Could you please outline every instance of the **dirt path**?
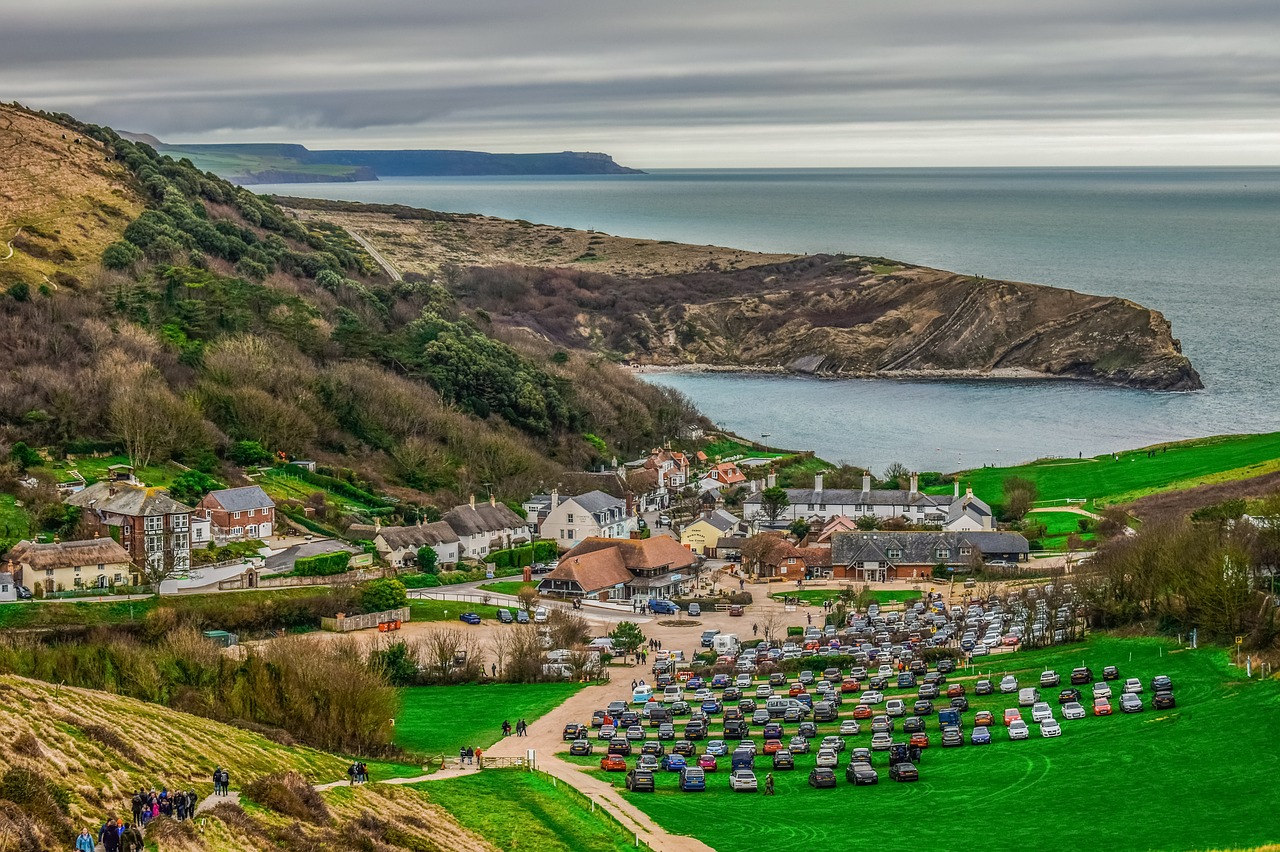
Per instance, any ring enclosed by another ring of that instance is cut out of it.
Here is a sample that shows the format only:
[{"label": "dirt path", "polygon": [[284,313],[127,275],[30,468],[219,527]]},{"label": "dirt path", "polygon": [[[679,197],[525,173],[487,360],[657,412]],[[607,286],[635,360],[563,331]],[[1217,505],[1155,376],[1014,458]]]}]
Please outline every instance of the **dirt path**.
[{"label": "dirt path", "polygon": [[1064,506],[1060,507],[1041,507],[1028,510],[1028,514],[1040,512],[1041,513],[1053,513],[1060,512],[1076,514],[1096,520],[1100,520],[1101,516],[1087,510],[1073,506]]},{"label": "dirt path", "polygon": [[383,268],[393,281],[401,281],[402,277],[401,273],[366,239],[348,227],[347,231],[353,239],[361,245],[379,265]]},{"label": "dirt path", "polygon": [[12,258],[14,253],[13,242],[15,240],[21,235],[22,228],[20,226],[15,233],[12,239],[7,242],[7,253],[5,257],[0,258],[0,261],[6,261]]},{"label": "dirt path", "polygon": [[241,795],[238,791],[230,791],[225,795],[210,795],[201,800],[196,806],[195,813],[197,815],[222,803],[230,803],[236,805],[240,805]]}]

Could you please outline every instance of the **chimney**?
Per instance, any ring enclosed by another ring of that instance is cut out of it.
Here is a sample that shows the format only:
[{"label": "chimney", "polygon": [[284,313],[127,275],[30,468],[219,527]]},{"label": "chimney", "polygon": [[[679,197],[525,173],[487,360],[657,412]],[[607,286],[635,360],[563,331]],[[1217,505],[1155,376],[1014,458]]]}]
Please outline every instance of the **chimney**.
[{"label": "chimney", "polygon": [[475,496],[473,492],[470,496],[469,503],[470,506],[473,510],[475,507]]},{"label": "chimney", "polygon": [[954,481],[954,489],[953,494],[954,498],[958,499],[960,495],[960,487],[958,477]]},{"label": "chimney", "polygon": [[491,493],[489,497],[489,502],[491,506],[496,506],[496,500],[495,498]]},{"label": "chimney", "polygon": [[619,463],[616,455],[611,458],[611,466],[613,470],[617,470],[619,466]]},{"label": "chimney", "polygon": [[915,495],[918,491],[918,473],[912,472],[910,476],[910,494]]},{"label": "chimney", "polygon": [[380,517],[376,516],[374,518],[374,529],[375,537],[379,534],[381,525],[380,521]]},{"label": "chimney", "polygon": [[870,492],[871,488],[871,478],[870,474],[864,472],[862,479],[862,492]]},{"label": "chimney", "polygon": [[555,509],[559,504],[559,498],[558,489],[553,488],[550,494],[550,508]]},{"label": "chimney", "polygon": [[625,496],[626,502],[625,517],[629,518],[635,515],[635,504],[634,495],[632,492],[628,491]]},{"label": "chimney", "polygon": [[817,492],[823,492],[823,474],[818,472],[815,476],[815,481],[814,490]]},{"label": "chimney", "polygon": [[966,488],[966,497],[972,499],[973,497],[973,490],[971,485]]},{"label": "chimney", "polygon": [[767,476],[766,484],[766,488],[772,488],[776,487],[776,474],[771,471]]}]

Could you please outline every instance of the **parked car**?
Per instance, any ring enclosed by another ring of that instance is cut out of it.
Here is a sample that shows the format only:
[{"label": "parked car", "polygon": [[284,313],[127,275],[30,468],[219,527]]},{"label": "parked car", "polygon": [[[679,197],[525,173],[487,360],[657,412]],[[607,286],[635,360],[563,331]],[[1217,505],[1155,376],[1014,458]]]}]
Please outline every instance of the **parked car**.
[{"label": "parked car", "polygon": [[816,765],[820,767],[833,767],[838,765],[839,757],[834,749],[820,748],[816,757]]},{"label": "parked car", "polygon": [[1047,738],[1057,737],[1061,735],[1061,729],[1059,723],[1051,717],[1040,723],[1040,732],[1042,737]]},{"label": "parked car", "polygon": [[1092,682],[1094,678],[1092,670],[1088,667],[1078,667],[1073,669],[1070,678],[1071,685],[1082,685]]},{"label": "parked car", "polygon": [[963,735],[960,729],[956,727],[948,727],[943,730],[942,734],[941,743],[943,747],[953,747],[964,745]]},{"label": "parked car", "polygon": [[706,779],[703,769],[698,767],[688,767],[681,773],[679,786],[681,791],[688,792],[705,791],[706,787]]},{"label": "parked car", "polygon": [[889,749],[892,744],[892,735],[886,732],[874,733],[871,740],[871,747],[873,751],[884,751]]},{"label": "parked car", "polygon": [[728,745],[722,740],[710,740],[706,745],[705,753],[713,756],[720,757],[727,756],[729,753]]},{"label": "parked car", "polygon": [[636,768],[642,770],[650,772],[656,772],[659,767],[658,757],[652,755],[641,755],[638,760]]},{"label": "parked car", "polygon": [[856,735],[860,733],[861,726],[857,720],[853,719],[845,719],[840,722],[839,730],[839,734],[843,736]]},{"label": "parked car", "polygon": [[909,740],[909,745],[915,746],[922,749],[928,748],[930,744],[930,739],[927,733],[922,731],[912,734]]},{"label": "parked car", "polygon": [[729,609],[729,616],[734,617],[740,617],[744,615],[744,608],[740,605],[731,605]]},{"label": "parked car", "polygon": [[1156,675],[1151,682],[1151,688],[1153,692],[1168,692],[1173,690],[1173,684],[1171,678],[1166,675]]},{"label": "parked car", "polygon": [[859,761],[848,764],[845,771],[846,780],[856,786],[878,784],[878,775],[870,762]]},{"label": "parked car", "polygon": [[1045,702],[1036,702],[1032,708],[1032,722],[1041,723],[1048,719],[1053,719],[1053,714],[1051,706]]},{"label": "parked car", "polygon": [[1123,713],[1132,713],[1141,712],[1144,708],[1141,698],[1135,693],[1127,693],[1121,695],[1120,706]]},{"label": "parked car", "polygon": [[620,737],[614,737],[609,742],[607,750],[608,754],[624,756],[630,756],[632,748],[630,743],[627,739]]},{"label": "parked car", "polygon": [[1112,715],[1112,708],[1109,699],[1105,698],[1096,698],[1093,703],[1093,714],[1096,716]]},{"label": "parked car", "polygon": [[974,726],[989,726],[994,725],[994,715],[989,711],[984,710],[976,712],[974,719]]},{"label": "parked car", "polygon": [[626,761],[622,756],[610,754],[602,758],[600,762],[600,768],[605,772],[624,771],[628,770]]},{"label": "parked car", "polygon": [[970,735],[970,743],[973,745],[987,745],[991,743],[991,736],[989,728],[985,726],[977,726],[972,731]]},{"label": "parked car", "polygon": [[844,750],[846,746],[844,739],[839,736],[832,735],[824,737],[820,746],[821,749],[830,749],[839,752]]},{"label": "parked car", "polygon": [[1000,691],[1005,694],[1017,692],[1018,690],[1018,683],[1016,677],[1012,675],[1006,675],[1001,679],[1000,686]]},{"label": "parked car", "polygon": [[688,605],[687,614],[690,616],[701,616],[701,611],[700,604],[695,602]]},{"label": "parked car", "polygon": [[579,739],[572,741],[569,753],[575,756],[587,756],[592,755],[593,747],[590,741],[585,739]]},{"label": "parked car", "polygon": [[481,617],[475,612],[467,611],[469,612],[464,612],[459,616],[459,620],[471,625],[479,625],[481,622]]},{"label": "parked car", "polygon": [[976,681],[975,686],[975,695],[988,695],[993,694],[994,690],[990,681],[985,679]]},{"label": "parked car", "polygon": [[795,768],[795,763],[793,753],[788,749],[781,749],[774,752],[772,756],[772,765],[775,770],[783,769],[790,770]]},{"label": "parked car", "polygon": [[1015,721],[1021,721],[1021,713],[1019,709],[1013,708],[1007,708],[1003,714],[1003,723],[1007,728]]},{"label": "parked car", "polygon": [[729,780],[730,789],[735,792],[757,792],[758,788],[757,781],[755,774],[752,770],[740,769],[731,773]]},{"label": "parked car", "polygon": [[1060,676],[1055,670],[1048,670],[1043,672],[1040,678],[1040,687],[1057,687],[1060,683]]},{"label": "parked car", "polygon": [[931,715],[934,711],[934,706],[932,702],[928,700],[919,700],[913,704],[913,713],[917,716],[924,716]]},{"label": "parked car", "polygon": [[684,756],[677,754],[669,754],[662,757],[660,766],[663,770],[677,772],[686,768],[688,764]]},{"label": "parked car", "polygon": [[1112,698],[1112,691],[1110,686],[1105,682],[1098,682],[1093,685],[1092,692],[1092,696],[1094,699],[1103,698]]},{"label": "parked car", "polygon": [[1085,718],[1087,714],[1083,705],[1077,702],[1070,702],[1062,706],[1063,715],[1065,719],[1081,719]]},{"label": "parked car", "polygon": [[924,731],[926,727],[925,720],[917,716],[906,717],[903,723],[902,729],[904,733],[911,734]]},{"label": "parked car", "polygon": [[1009,724],[1008,733],[1010,740],[1026,740],[1029,736],[1029,729],[1027,723],[1019,719],[1015,719]]},{"label": "parked car", "polygon": [[1139,678],[1133,677],[1127,679],[1124,684],[1122,692],[1128,694],[1140,694],[1144,690],[1142,682]]},{"label": "parked car", "polygon": [[1153,707],[1159,710],[1176,708],[1176,701],[1171,691],[1162,691],[1156,693],[1152,701]]},{"label": "parked car", "polygon": [[1114,680],[1119,678],[1119,672],[1117,666],[1106,666],[1103,670],[1103,676],[1104,680]]},{"label": "parked car", "polygon": [[655,792],[655,779],[652,771],[635,769],[628,772],[626,776],[626,788],[632,792]]},{"label": "parked car", "polygon": [[919,780],[919,775],[917,767],[913,764],[909,763],[895,763],[890,766],[889,775],[890,780],[901,782],[914,782]]},{"label": "parked car", "polygon": [[808,785],[815,788],[835,788],[837,784],[835,773],[831,767],[819,766],[811,770],[808,777]]},{"label": "parked car", "polygon": [[507,624],[514,623],[514,617],[509,609],[497,609],[497,617],[500,623]]}]

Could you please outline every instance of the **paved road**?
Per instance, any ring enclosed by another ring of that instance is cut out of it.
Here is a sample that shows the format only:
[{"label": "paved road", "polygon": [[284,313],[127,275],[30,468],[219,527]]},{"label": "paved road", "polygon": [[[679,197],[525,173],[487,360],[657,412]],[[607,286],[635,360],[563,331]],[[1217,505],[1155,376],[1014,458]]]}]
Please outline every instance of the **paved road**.
[{"label": "paved road", "polygon": [[289,547],[266,558],[264,573],[272,573],[289,570],[295,560],[304,557],[318,555],[343,550],[352,553],[359,553],[358,549],[346,543],[332,539],[326,539],[308,542]]},{"label": "paved road", "polygon": [[347,227],[347,231],[353,239],[359,243],[386,272],[394,281],[402,281],[402,274],[366,239]]}]

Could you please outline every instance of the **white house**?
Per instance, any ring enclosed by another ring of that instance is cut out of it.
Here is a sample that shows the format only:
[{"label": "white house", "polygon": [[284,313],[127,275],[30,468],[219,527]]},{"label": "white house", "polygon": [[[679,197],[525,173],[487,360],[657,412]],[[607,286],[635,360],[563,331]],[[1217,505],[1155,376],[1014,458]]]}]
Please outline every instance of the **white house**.
[{"label": "white house", "polygon": [[12,602],[17,600],[16,584],[12,574],[6,573],[0,573],[0,603],[7,602]]},{"label": "white house", "polygon": [[627,539],[638,527],[637,520],[627,499],[614,497],[601,491],[593,491],[573,497],[561,498],[556,490],[551,492],[551,507],[541,526],[541,538],[555,540],[559,548],[564,550],[571,549],[588,538]]},{"label": "white house", "polygon": [[460,538],[448,523],[441,521],[407,526],[375,527],[372,539],[380,556],[392,565],[401,566],[410,565],[416,561],[418,550],[426,545],[436,552],[438,566],[455,565],[459,560],[461,543]]},{"label": "white house", "polygon": [[510,547],[518,541],[528,542],[530,534],[524,518],[503,503],[497,503],[491,495],[488,503],[477,504],[473,494],[469,504],[455,507],[443,516],[442,521],[450,526],[459,539],[459,557],[481,559],[491,551]]},{"label": "white house", "polygon": [[[972,494],[971,490],[961,499],[957,480],[953,495],[928,495],[918,491],[918,476],[913,473],[910,478],[910,489],[872,490],[870,475],[864,475],[862,489],[824,489],[822,473],[817,475],[813,489],[785,489],[789,502],[778,517],[778,522],[784,525],[796,519],[829,518],[842,515],[852,518],[871,515],[881,519],[902,518],[913,524],[935,524],[946,530],[989,530],[993,528],[993,519],[990,507]],[[752,493],[744,502],[744,515],[752,519],[762,516],[761,493]],[[765,487],[774,487],[775,480],[771,473]]]}]

